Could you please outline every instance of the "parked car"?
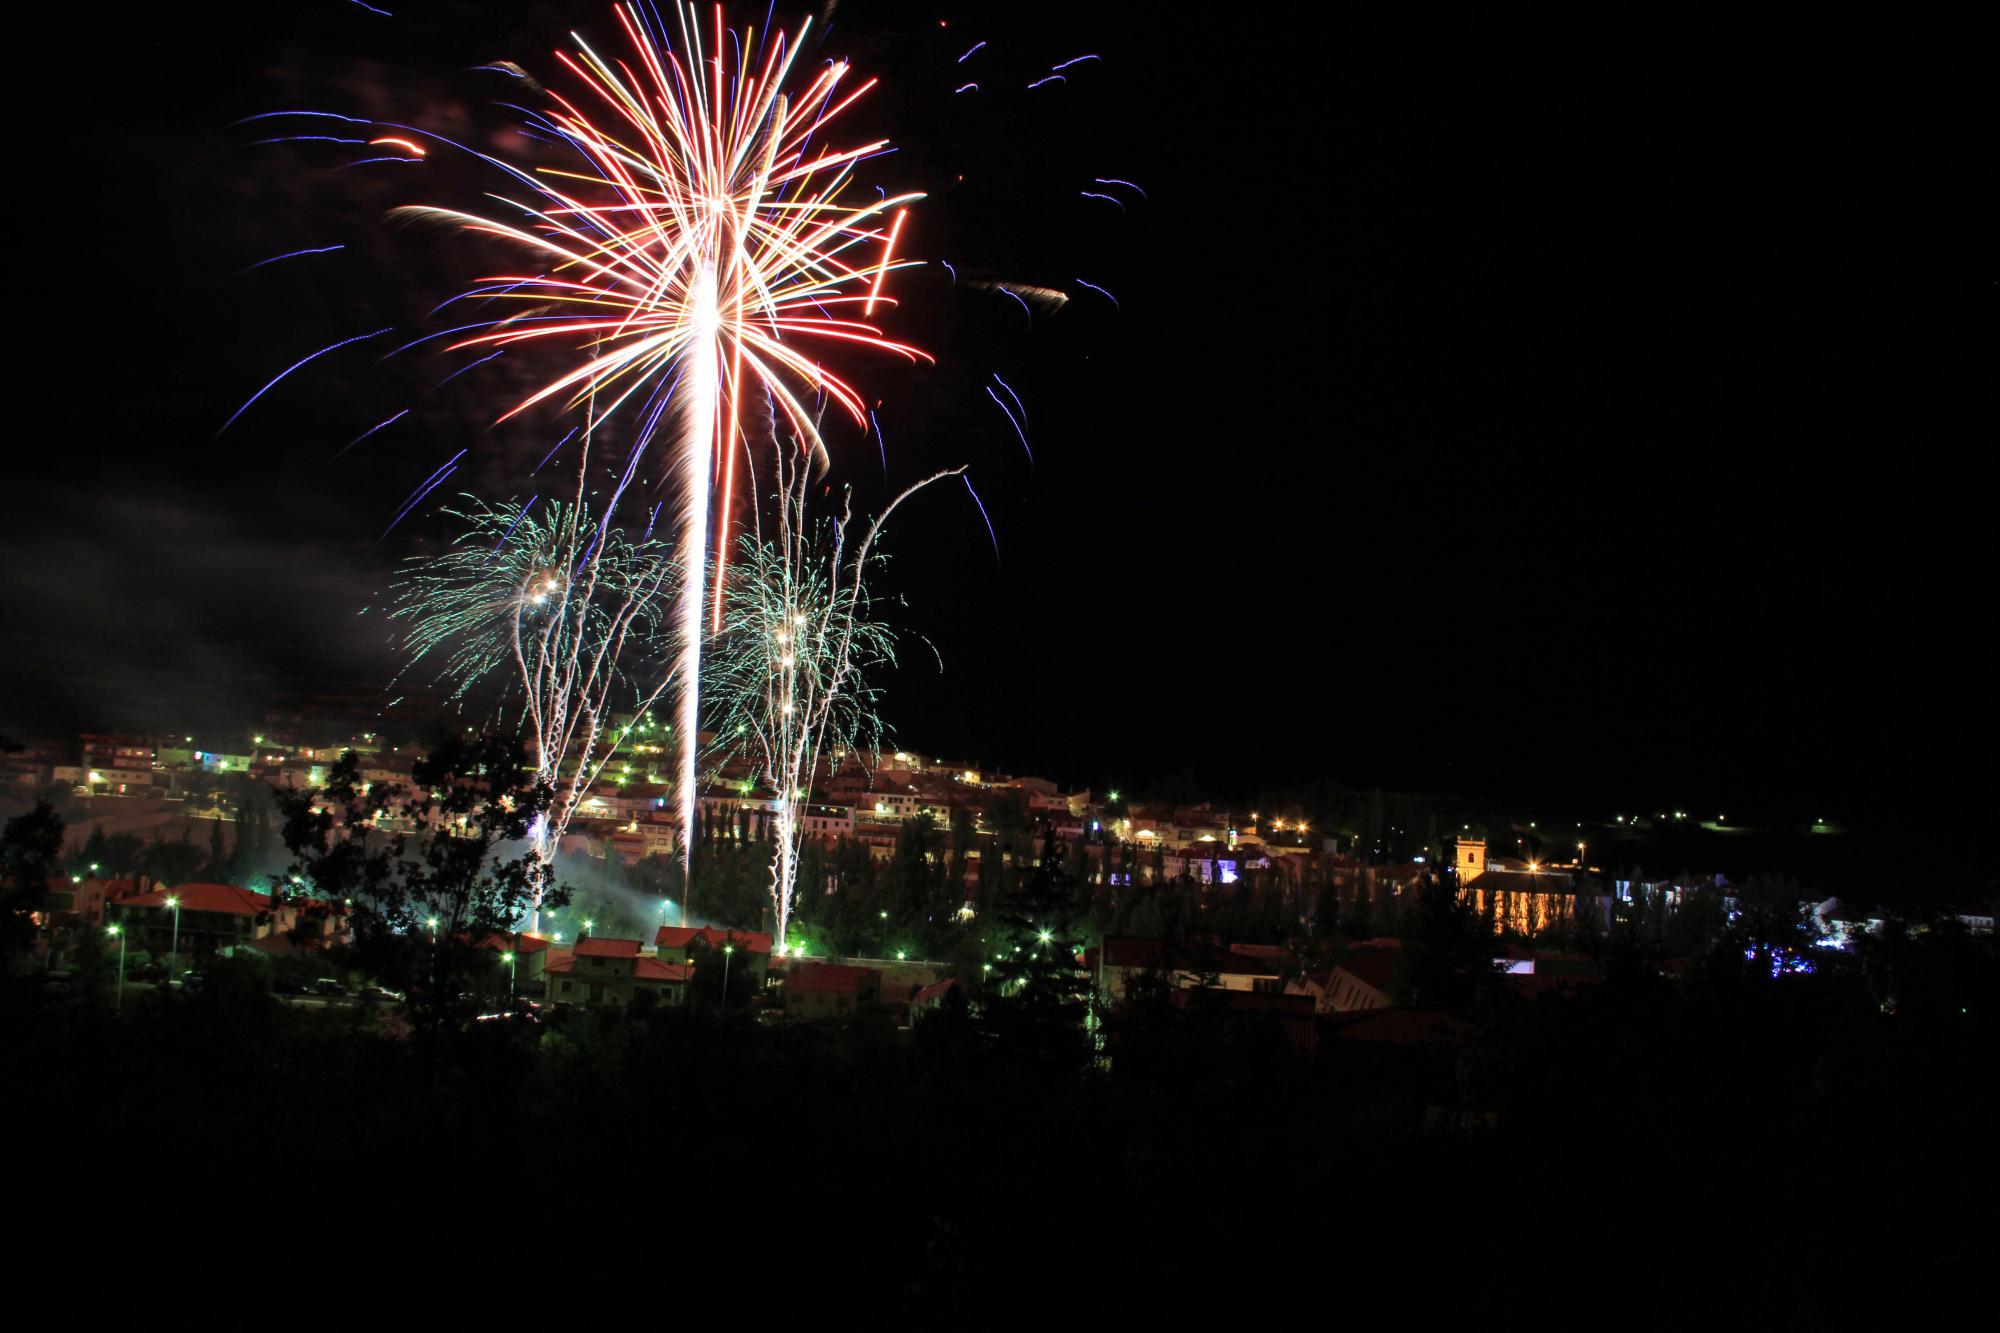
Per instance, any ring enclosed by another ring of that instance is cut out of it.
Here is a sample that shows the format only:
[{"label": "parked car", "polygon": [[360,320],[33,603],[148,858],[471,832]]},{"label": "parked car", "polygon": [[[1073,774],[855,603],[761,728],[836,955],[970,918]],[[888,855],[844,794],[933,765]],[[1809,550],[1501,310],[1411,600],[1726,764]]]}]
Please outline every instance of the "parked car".
[{"label": "parked car", "polygon": [[324,996],[333,997],[346,997],[348,992],[345,986],[334,978],[320,978],[313,984],[313,993]]},{"label": "parked car", "polygon": [[493,1012],[486,1012],[476,1015],[476,1020],[483,1022],[494,1021],[524,1023],[538,1025],[543,1021],[540,1012],[541,1006],[533,1001],[515,999],[507,1008]]},{"label": "parked car", "polygon": [[405,995],[379,985],[369,985],[362,988],[359,993],[360,998],[367,1001],[387,1003],[400,1003],[405,999]]}]

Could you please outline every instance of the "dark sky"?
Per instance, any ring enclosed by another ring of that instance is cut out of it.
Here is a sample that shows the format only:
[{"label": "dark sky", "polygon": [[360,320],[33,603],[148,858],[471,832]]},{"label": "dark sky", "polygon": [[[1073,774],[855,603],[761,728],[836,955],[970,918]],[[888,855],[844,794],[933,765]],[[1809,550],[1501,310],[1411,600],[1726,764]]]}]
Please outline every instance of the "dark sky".
[{"label": "dark sky", "polygon": [[[962,489],[925,497],[890,540],[909,648],[884,708],[905,743],[1078,783],[1134,785],[1182,768],[1225,795],[1321,778],[1614,808],[1651,805],[1886,822],[1928,807],[1949,760],[1991,721],[1976,650],[1992,601],[1993,142],[1983,127],[1991,32],[1900,6],[1341,6],[1305,11],[1141,5],[839,5],[825,47],[885,81],[850,133],[879,129],[902,145],[869,179],[933,193],[914,215],[905,249],[955,264],[900,276],[893,330],[936,351],[937,368],[857,367],[880,411],[895,479],[968,461],[998,530],[999,560]],[[428,509],[383,540],[400,500],[461,447],[470,460],[446,490],[524,496],[552,424],[488,428],[539,368],[506,360],[436,387],[462,360],[347,350],[299,373],[218,438],[229,412],[277,369],[334,339],[389,325],[412,330],[478,266],[382,215],[406,201],[473,205],[492,176],[446,162],[333,170],[354,156],[340,145],[258,145],[248,113],[311,106],[487,136],[504,126],[496,77],[466,67],[508,57],[546,75],[567,27],[614,43],[603,5],[528,5],[311,3],[157,8],[89,35],[89,92],[51,122],[21,266],[40,310],[7,481],[15,554],[0,581],[0,729],[33,735],[87,724],[204,725],[311,688],[379,693],[396,665],[374,605],[391,566],[440,531]],[[873,441],[836,434],[837,471],[868,502],[883,494]],[[1063,288],[1077,299],[1034,315],[969,283],[987,277]],[[997,371],[1026,401],[1033,465],[984,391]],[[1137,182],[1121,206],[1082,196],[1099,176]],[[340,446],[402,406],[411,416],[341,457]],[[1026,89],[1055,63],[1094,52],[1060,84]],[[230,276],[282,250],[346,247]]]}]

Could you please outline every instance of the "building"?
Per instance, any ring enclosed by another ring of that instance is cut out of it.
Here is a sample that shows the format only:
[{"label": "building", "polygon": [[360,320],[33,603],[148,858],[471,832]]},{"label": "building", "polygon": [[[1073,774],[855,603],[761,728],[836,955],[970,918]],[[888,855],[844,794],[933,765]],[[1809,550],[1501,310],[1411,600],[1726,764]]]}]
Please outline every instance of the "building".
[{"label": "building", "polygon": [[660,927],[656,933],[655,950],[660,961],[677,964],[690,964],[689,950],[697,941],[711,949],[733,948],[733,966],[753,969],[758,989],[766,983],[774,944],[773,936],[767,933],[729,930],[712,927],[693,928],[677,927]]},{"label": "building", "polygon": [[1510,930],[1529,937],[1551,928],[1572,924],[1586,914],[1595,914],[1602,929],[1611,925],[1613,899],[1585,875],[1543,868],[1531,863],[1527,870],[1486,869],[1470,880],[1461,879],[1459,892],[1482,914],[1491,914],[1496,930]]},{"label": "building", "polygon": [[1476,879],[1486,871],[1486,843],[1484,838],[1459,837],[1448,840],[1453,873],[1459,885],[1465,885]]},{"label": "building", "polygon": [[1214,884],[1225,885],[1237,883],[1246,871],[1269,869],[1270,862],[1257,845],[1234,847],[1218,842],[1198,842],[1163,854],[1162,871],[1168,881],[1177,881],[1185,878],[1205,885]]},{"label": "building", "polygon": [[1358,949],[1332,969],[1319,1002],[1319,1013],[1343,1013],[1390,1007],[1393,981],[1400,954],[1399,947],[1386,946]]},{"label": "building", "polygon": [[46,906],[47,925],[57,928],[65,928],[101,925],[105,920],[106,904],[114,894],[114,885],[124,884],[129,892],[133,890],[130,881],[105,880],[93,876],[57,876],[49,879]]},{"label": "building", "polygon": [[224,884],[185,884],[174,890],[151,890],[109,900],[105,906],[109,922],[123,927],[129,940],[159,954],[177,946],[180,955],[204,955],[264,937],[289,926],[293,913],[275,911],[270,895]]},{"label": "building", "polygon": [[1956,919],[1966,927],[1970,933],[1977,935],[1992,935],[1995,929],[1995,913],[1991,904],[1982,907],[1968,908],[1954,913]]},{"label": "building", "polygon": [[1202,987],[1238,992],[1283,993],[1280,966],[1270,959],[1239,953],[1212,940],[1182,941],[1170,950],[1163,940],[1110,936],[1100,946],[1085,950],[1084,961],[1109,1002],[1124,1002],[1135,979],[1159,976],[1174,990]]},{"label": "building", "polygon": [[489,933],[476,947],[502,955],[514,954],[511,979],[515,989],[535,993],[539,992],[545,984],[545,971],[552,958],[552,942],[540,936],[521,933],[509,934]]},{"label": "building", "polygon": [[922,987],[909,1000],[910,1015],[913,1021],[920,1014],[938,1009],[946,1003],[949,997],[960,993],[963,989],[957,980],[948,978]]},{"label": "building", "polygon": [[854,827],[854,806],[841,804],[813,804],[800,807],[799,821],[803,835],[829,844],[852,834]]},{"label": "building", "polygon": [[84,771],[84,782],[93,793],[126,794],[149,790],[154,785],[155,746],[144,737],[120,734],[86,734],[81,735],[81,766]]},{"label": "building", "polygon": [[811,1021],[850,1019],[879,1000],[880,976],[874,969],[826,963],[798,962],[790,968],[783,986],[784,1016],[788,1019]]},{"label": "building", "polygon": [[677,1005],[684,1003],[692,968],[689,964],[664,961],[654,954],[642,953],[639,940],[585,937],[571,951],[556,951],[545,967],[545,997],[550,1003],[594,1007],[605,1005],[629,1006],[639,994],[652,994],[660,1004]]}]

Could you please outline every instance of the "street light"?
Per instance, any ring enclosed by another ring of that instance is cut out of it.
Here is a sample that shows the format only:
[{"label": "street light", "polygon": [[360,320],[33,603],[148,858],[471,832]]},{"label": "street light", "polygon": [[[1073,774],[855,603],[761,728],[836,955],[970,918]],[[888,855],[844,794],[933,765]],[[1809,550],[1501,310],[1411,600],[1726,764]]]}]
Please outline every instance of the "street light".
[{"label": "street light", "polygon": [[725,967],[722,992],[722,1005],[725,1011],[727,1007],[728,981],[731,959],[733,954],[733,944],[726,944],[723,951],[725,955]]},{"label": "street light", "polygon": [[437,943],[437,931],[439,923],[439,918],[434,915],[427,918],[427,925],[432,935],[432,941],[434,948]]},{"label": "street light", "polygon": [[508,963],[510,970],[510,979],[509,990],[510,1000],[514,995],[515,991],[516,963],[516,954],[512,951],[503,952],[502,959]]},{"label": "street light", "polygon": [[168,981],[171,986],[178,969],[178,931],[180,912],[180,899],[178,895],[171,895],[165,899],[165,905],[173,909],[174,918],[170,956],[170,967]]},{"label": "street light", "polygon": [[121,924],[113,924],[108,927],[109,933],[118,938],[120,947],[117,990],[115,1008],[122,1008],[122,999],[126,953],[126,939]]}]

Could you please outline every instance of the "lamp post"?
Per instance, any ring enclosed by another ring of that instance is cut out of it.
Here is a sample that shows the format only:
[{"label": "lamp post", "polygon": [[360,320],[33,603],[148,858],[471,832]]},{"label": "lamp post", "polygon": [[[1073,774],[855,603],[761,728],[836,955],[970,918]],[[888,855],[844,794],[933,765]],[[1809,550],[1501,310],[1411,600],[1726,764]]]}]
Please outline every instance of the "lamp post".
[{"label": "lamp post", "polygon": [[508,963],[510,971],[509,993],[510,999],[515,995],[516,964],[516,954],[512,951],[503,952],[502,959]]},{"label": "lamp post", "polygon": [[724,952],[725,956],[725,966],[722,991],[722,1006],[726,1012],[728,992],[728,982],[731,959],[733,954],[733,944],[725,944]]},{"label": "lamp post", "polygon": [[108,927],[109,933],[118,938],[120,948],[115,1008],[122,1008],[122,999],[126,954],[126,939],[121,924],[113,924]]},{"label": "lamp post", "polygon": [[171,908],[174,914],[168,983],[171,987],[178,971],[178,931],[180,912],[180,899],[178,895],[169,895],[165,901],[165,905]]},{"label": "lamp post", "polygon": [[437,942],[437,932],[439,924],[439,918],[433,915],[427,918],[427,924],[432,936],[432,943],[435,948]]}]

